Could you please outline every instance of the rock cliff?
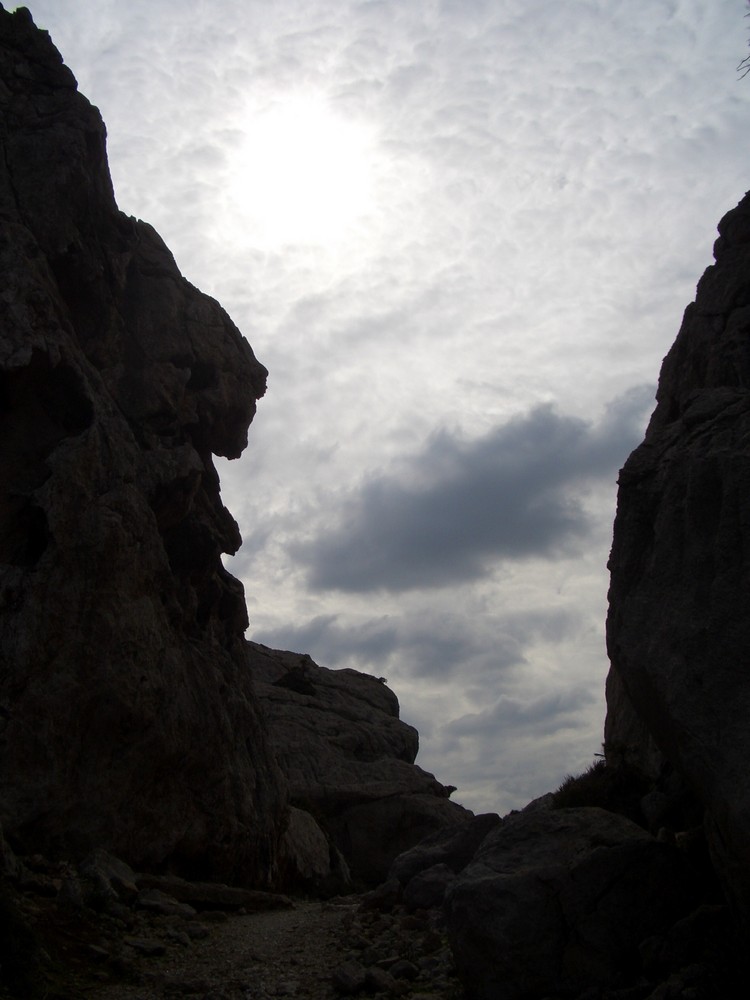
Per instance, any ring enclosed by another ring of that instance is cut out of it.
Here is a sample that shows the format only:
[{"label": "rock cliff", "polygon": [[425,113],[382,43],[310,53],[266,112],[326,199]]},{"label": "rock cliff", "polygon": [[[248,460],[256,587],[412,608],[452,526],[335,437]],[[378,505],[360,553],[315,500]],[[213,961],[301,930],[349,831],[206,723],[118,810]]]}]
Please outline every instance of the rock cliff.
[{"label": "rock cliff", "polygon": [[[468,861],[444,850],[448,868],[422,845],[394,865],[406,898],[428,887],[440,893],[457,967],[469,997],[479,1000],[519,1000],[550,995],[632,997],[741,995],[748,976],[745,941],[750,920],[750,687],[747,664],[750,647],[750,259],[750,194],[720,221],[714,264],[703,276],[661,372],[656,407],[644,439],[621,471],[612,553],[607,636],[611,667],[607,681],[605,759],[516,815],[507,816],[488,832]],[[423,885],[415,886],[410,856],[420,866]]]},{"label": "rock cliff", "polygon": [[0,825],[15,850],[80,860],[93,849],[106,849],[138,868],[234,882],[333,891],[384,877],[395,855],[427,833],[468,820],[471,814],[448,800],[449,791],[415,765],[418,734],[399,720],[396,696],[374,678],[352,671],[328,671],[300,654],[276,652],[244,641],[247,618],[242,586],[222,568],[221,553],[236,551],[241,541],[236,523],[223,505],[212,455],[239,456],[258,400],[265,390],[266,372],[222,308],[183,279],[168,249],[150,226],[118,212],[108,171],[103,124],[50,41],[23,9],[11,15],[0,8],[0,525]]},{"label": "rock cliff", "polygon": [[267,373],[223,310],[182,278],[169,251],[150,226],[118,212],[107,167],[104,127],[45,33],[37,30],[25,10],[10,14],[0,8],[0,219],[0,819],[10,842],[29,850],[81,855],[95,846],[107,848],[140,867],[170,866],[185,873],[263,883],[274,878],[277,844],[285,815],[285,791],[261,724],[243,635],[247,622],[242,586],[223,569],[220,556],[240,546],[238,527],[222,504],[212,454],[237,457],[240,453]]},{"label": "rock cliff", "polygon": [[749,195],[720,221],[714,263],[701,278],[694,303],[687,307],[679,334],[662,367],[655,409],[643,443],[632,453],[621,473],[611,561],[610,605],[607,630],[611,670],[608,684],[607,753],[630,756],[658,782],[679,786],[705,816],[705,826],[714,863],[727,892],[746,921],[750,920],[750,684],[747,667],[750,650],[750,357],[750,199]]}]

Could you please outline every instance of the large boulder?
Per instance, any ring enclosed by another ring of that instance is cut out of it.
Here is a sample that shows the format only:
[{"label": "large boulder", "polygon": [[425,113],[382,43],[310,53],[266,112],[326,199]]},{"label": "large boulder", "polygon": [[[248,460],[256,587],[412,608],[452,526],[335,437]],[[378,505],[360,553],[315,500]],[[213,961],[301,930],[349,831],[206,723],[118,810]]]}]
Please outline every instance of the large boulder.
[{"label": "large boulder", "polygon": [[21,850],[82,856],[94,847],[104,847],[138,867],[170,867],[185,874],[262,884],[274,878],[277,844],[286,820],[285,791],[262,728],[243,635],[247,622],[242,586],[222,568],[221,555],[240,546],[239,528],[222,504],[212,455],[239,456],[265,380],[265,370],[222,308],[183,279],[167,247],[150,226],[118,212],[107,167],[104,126],[45,33],[36,29],[27,10],[0,12],[0,534],[0,820],[10,843]]},{"label": "large boulder", "polygon": [[622,469],[610,565],[611,582],[607,637],[611,664],[605,737],[608,753],[629,754],[655,777],[664,762],[681,778],[704,811],[713,860],[727,892],[746,922],[750,922],[750,681],[747,665],[750,654],[750,389],[750,199],[750,194],[720,221],[714,260],[699,282],[695,302],[687,308],[679,334],[662,367],[655,411],[643,441]]},{"label": "large boulder", "polygon": [[637,980],[641,972],[640,943],[668,929],[679,917],[688,912],[692,897],[686,871],[676,848],[661,844],[629,820],[596,807],[568,809],[534,809],[511,815],[486,836],[472,861],[447,888],[445,907],[448,931],[459,974],[470,1000],[520,1000],[551,995],[575,995],[587,989],[625,987]]},{"label": "large boulder", "polygon": [[473,859],[480,846],[486,837],[502,821],[496,813],[488,813],[475,816],[461,826],[442,829],[424,838],[417,844],[396,858],[389,873],[389,879],[395,879],[404,887],[419,874],[436,866],[444,865],[455,873],[462,871]]},{"label": "large boulder", "polygon": [[271,743],[288,782],[291,804],[313,816],[345,858],[356,880],[372,885],[385,878],[395,857],[436,831],[464,825],[473,814],[448,799],[452,789],[439,783],[435,777],[414,764],[419,744],[417,731],[400,720],[397,697],[381,679],[350,669],[332,670],[316,665],[309,655],[275,650],[256,643],[249,643],[249,653],[269,728]]}]

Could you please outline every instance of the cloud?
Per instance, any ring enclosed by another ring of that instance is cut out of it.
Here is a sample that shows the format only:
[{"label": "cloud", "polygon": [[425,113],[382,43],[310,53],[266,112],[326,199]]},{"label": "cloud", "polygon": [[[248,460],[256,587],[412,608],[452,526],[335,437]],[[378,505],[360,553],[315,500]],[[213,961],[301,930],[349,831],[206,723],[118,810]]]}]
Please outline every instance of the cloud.
[{"label": "cloud", "polygon": [[598,425],[559,413],[552,405],[541,405],[473,440],[443,429],[431,437],[424,448],[396,471],[372,476],[344,501],[335,524],[311,540],[290,543],[289,550],[294,561],[306,567],[311,589],[364,592],[382,589],[398,592],[414,589],[443,587],[484,578],[503,560],[521,560],[536,557],[554,559],[570,554],[582,545],[591,526],[582,495],[590,480],[611,479],[641,435],[646,401],[651,401],[651,387],[636,387],[614,401]]},{"label": "cloud", "polygon": [[524,661],[520,638],[498,623],[496,630],[473,627],[463,616],[433,615],[428,611],[413,618],[396,614],[365,620],[347,617],[342,625],[339,615],[319,615],[304,625],[260,632],[252,637],[268,645],[310,651],[315,659],[328,666],[338,667],[349,666],[369,672],[383,672],[396,665],[401,676],[446,681],[454,675],[481,672],[493,674]]},{"label": "cloud", "polygon": [[601,745],[601,728],[596,719],[598,705],[590,693],[579,688],[525,700],[502,698],[488,712],[465,717],[448,724],[435,734],[431,757],[440,763],[441,780],[459,786],[454,799],[477,811],[504,811],[523,806],[532,798],[554,790],[568,774],[580,773],[590,764]]},{"label": "cloud", "polygon": [[500,676],[526,662],[526,649],[536,641],[559,641],[580,626],[574,613],[565,608],[521,611],[506,615],[471,615],[464,609],[453,614],[416,605],[405,610],[370,618],[354,615],[324,614],[315,616],[303,625],[257,630],[252,639],[272,647],[306,651],[321,665],[337,668],[346,666],[372,673],[387,673],[392,670],[403,680],[430,681],[433,688],[461,677],[466,698],[488,681],[496,685]]},{"label": "cloud", "polygon": [[314,658],[325,666],[342,666],[351,658],[364,660],[376,668],[383,665],[398,644],[396,625],[387,616],[343,628],[337,624],[338,615],[318,615],[304,625],[283,627],[275,630],[266,630],[254,634],[253,639],[271,647],[310,651]]},{"label": "cloud", "polygon": [[447,724],[444,728],[445,734],[461,739],[466,738],[481,742],[497,733],[506,733],[516,730],[522,731],[526,737],[540,737],[578,726],[581,714],[595,699],[590,689],[580,686],[528,699],[522,699],[502,695],[491,708],[483,712],[467,714]]}]

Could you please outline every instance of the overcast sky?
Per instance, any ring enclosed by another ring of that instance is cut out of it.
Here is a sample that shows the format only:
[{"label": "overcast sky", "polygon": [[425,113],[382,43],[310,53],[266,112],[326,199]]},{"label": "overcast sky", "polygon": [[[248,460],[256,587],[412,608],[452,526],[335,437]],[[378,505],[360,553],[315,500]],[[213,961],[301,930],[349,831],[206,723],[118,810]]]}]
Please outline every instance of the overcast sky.
[{"label": "overcast sky", "polygon": [[750,188],[750,80],[738,80],[750,23],[742,0],[183,0],[28,0],[37,25],[48,29],[86,96],[100,108],[108,129],[110,165],[120,208],[155,225],[189,280],[222,302],[271,374],[242,460],[219,463],[225,502],[239,521],[246,544],[228,566],[245,584],[253,639],[312,655],[318,663],[384,675],[421,736],[420,764],[457,789],[453,799],[481,811],[516,808],[587,766],[600,747],[604,714],[606,573],[619,467],[644,433],[660,365],[711,255],[717,222]]}]

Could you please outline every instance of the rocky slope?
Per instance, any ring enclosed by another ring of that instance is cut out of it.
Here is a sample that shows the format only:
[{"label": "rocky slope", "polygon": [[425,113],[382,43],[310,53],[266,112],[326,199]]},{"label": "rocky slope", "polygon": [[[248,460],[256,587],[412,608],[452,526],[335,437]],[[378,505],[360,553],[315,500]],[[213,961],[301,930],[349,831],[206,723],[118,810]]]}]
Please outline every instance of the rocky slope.
[{"label": "rocky slope", "polygon": [[[338,858],[343,857],[355,884],[375,885],[385,878],[396,856],[433,832],[466,824],[473,814],[448,799],[452,790],[414,764],[418,749],[418,733],[400,720],[397,696],[379,679],[353,670],[330,670],[316,665],[308,655],[274,650],[250,642],[249,656],[268,726],[271,745],[289,785],[290,800],[293,806],[291,829],[305,827],[314,836],[311,824],[324,831],[333,855],[326,846],[319,861],[308,867],[311,884],[340,891],[349,881]],[[304,875],[305,865],[296,865]]]}]

